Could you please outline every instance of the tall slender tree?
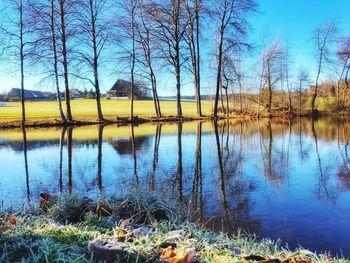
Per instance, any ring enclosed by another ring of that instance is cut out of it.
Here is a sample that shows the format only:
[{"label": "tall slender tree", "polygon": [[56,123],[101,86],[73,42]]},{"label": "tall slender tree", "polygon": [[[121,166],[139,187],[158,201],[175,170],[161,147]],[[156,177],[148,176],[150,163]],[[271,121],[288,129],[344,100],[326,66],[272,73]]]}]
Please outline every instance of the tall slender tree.
[{"label": "tall slender tree", "polygon": [[313,38],[314,40],[317,52],[316,57],[317,55],[317,70],[315,84],[314,89],[311,100],[311,108],[312,116],[317,115],[317,111],[315,107],[316,99],[318,94],[318,90],[320,83],[320,79],[322,71],[325,65],[331,61],[331,51],[330,49],[334,41],[338,30],[334,22],[330,22],[322,25],[315,30]]},{"label": "tall slender tree", "polygon": [[214,117],[217,118],[218,114],[218,106],[220,91],[222,80],[222,67],[223,57],[226,52],[235,47],[248,45],[244,38],[248,31],[249,27],[247,20],[248,14],[254,12],[256,8],[256,4],[254,0],[213,0],[211,9],[212,15],[218,26],[218,35],[217,52],[216,56],[217,60],[216,81],[216,87],[214,107]]},{"label": "tall slender tree", "polygon": [[70,0],[59,0],[59,14],[60,22],[59,26],[60,30],[61,50],[62,59],[61,61],[63,68],[64,86],[65,90],[65,94],[66,112],[67,121],[72,122],[73,120],[71,109],[70,100],[70,93],[68,65],[68,42],[70,35],[66,32],[72,32],[72,30],[67,28],[68,25],[71,25],[71,21],[67,20],[67,16],[70,14],[72,7]]},{"label": "tall slender tree", "polygon": [[80,60],[87,66],[87,72],[85,72],[84,76],[77,76],[88,81],[95,89],[95,98],[96,102],[98,119],[101,121],[104,119],[102,110],[101,101],[100,75],[99,74],[100,67],[102,63],[102,54],[107,46],[108,40],[110,36],[110,28],[111,22],[106,18],[109,7],[107,4],[107,0],[88,0],[80,3],[80,8],[78,8],[79,20],[79,27],[82,34],[80,35],[79,39],[81,43],[81,47],[79,51]]},{"label": "tall slender tree", "polygon": [[57,18],[57,4],[55,0],[42,1],[31,1],[30,6],[31,18],[30,23],[33,33],[34,43],[31,48],[31,57],[35,64],[38,64],[42,66],[42,70],[44,74],[44,79],[54,77],[54,84],[56,92],[56,97],[58,109],[62,121],[64,124],[67,120],[64,113],[62,105],[59,76],[59,69],[58,65],[59,59],[57,37],[58,39]]},{"label": "tall slender tree", "polygon": [[157,80],[155,72],[154,63],[157,46],[156,40],[153,36],[152,31],[154,30],[154,26],[151,21],[147,15],[147,5],[140,5],[138,15],[139,19],[135,23],[137,34],[136,42],[142,47],[144,60],[140,59],[138,60],[148,69],[150,82],[152,87],[152,94],[154,106],[157,117],[162,117],[159,98],[158,93],[157,84]]},{"label": "tall slender tree", "polygon": [[116,34],[116,39],[118,39],[118,45],[122,47],[123,53],[126,53],[125,59],[127,60],[130,65],[131,92],[130,95],[131,104],[130,107],[130,118],[132,122],[134,119],[134,100],[136,89],[136,83],[135,79],[136,69],[136,38],[137,34],[136,15],[140,4],[139,0],[121,0],[118,10],[119,14],[116,16],[118,17],[115,23],[121,30],[120,32],[122,36]]},{"label": "tall slender tree", "polygon": [[307,71],[303,68],[300,68],[298,75],[298,89],[299,101],[298,105],[299,111],[299,115],[301,115],[302,109],[302,99],[303,89],[305,85],[309,80],[309,75]]},{"label": "tall slender tree", "polygon": [[20,87],[21,109],[21,125],[24,127],[26,123],[25,90],[25,62],[29,54],[28,50],[30,42],[31,33],[27,23],[28,19],[27,8],[27,0],[8,0],[1,4],[5,7],[5,14],[1,19],[2,25],[0,26],[1,34],[1,38],[5,39],[6,44],[4,50],[6,55],[11,59],[15,60],[19,70],[20,74]]},{"label": "tall slender tree", "polygon": [[[337,85],[337,108],[344,107],[345,105],[345,94],[349,87],[349,83],[348,79],[350,68],[350,37],[346,38],[342,38],[341,44],[338,50],[337,51],[337,55],[342,68],[341,71]],[[345,87],[343,93],[342,105],[340,105],[340,88],[342,83],[344,83],[345,81]]]},{"label": "tall slender tree", "polygon": [[173,73],[175,74],[176,82],[176,99],[177,117],[182,118],[181,93],[181,72],[183,49],[183,43],[188,24],[185,14],[184,5],[182,0],[169,0],[163,1],[155,0],[151,0],[149,12],[156,25],[154,33],[161,43],[160,50],[161,55],[167,63],[173,67]]},{"label": "tall slender tree", "polygon": [[191,71],[193,75],[194,83],[195,96],[196,104],[197,116],[200,117],[202,116],[201,101],[200,64],[200,19],[204,12],[202,0],[184,0],[185,8],[187,12],[188,20],[188,29],[185,35],[185,39],[188,45],[190,51],[191,63],[192,64]]},{"label": "tall slender tree", "polygon": [[263,54],[263,61],[265,62],[264,66],[265,70],[263,70],[265,73],[264,77],[267,78],[265,82],[267,86],[268,96],[267,102],[267,106],[268,116],[272,118],[272,104],[273,92],[275,88],[276,83],[281,80],[283,73],[283,69],[282,64],[284,61],[285,53],[282,47],[279,42],[274,40],[270,46]]}]

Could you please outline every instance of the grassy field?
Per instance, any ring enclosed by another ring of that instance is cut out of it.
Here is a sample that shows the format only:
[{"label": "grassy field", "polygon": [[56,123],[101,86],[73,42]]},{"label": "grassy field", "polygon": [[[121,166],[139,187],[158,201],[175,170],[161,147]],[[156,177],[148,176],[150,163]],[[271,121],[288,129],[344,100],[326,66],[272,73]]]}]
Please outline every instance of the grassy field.
[{"label": "grassy field", "polygon": [[[34,121],[41,120],[45,118],[50,119],[59,119],[59,114],[56,101],[48,101],[44,102],[27,102],[26,107],[27,121]],[[72,100],[71,105],[73,118],[77,120],[96,120],[97,116],[96,109],[96,101],[89,99],[80,99],[76,100]],[[118,117],[126,117],[130,116],[130,101],[107,100],[103,98],[102,103],[102,108],[105,118],[115,120]],[[19,102],[8,102],[5,107],[0,107],[0,122],[9,122],[20,121],[21,117],[21,107]],[[145,118],[155,116],[153,101],[135,101],[135,107],[134,112],[135,116],[141,117]],[[172,116],[176,115],[176,102],[161,102],[161,108],[163,116]],[[186,117],[196,117],[196,107],[194,102],[182,102],[183,115]],[[203,114],[210,115],[212,111],[212,102],[203,102]]]}]

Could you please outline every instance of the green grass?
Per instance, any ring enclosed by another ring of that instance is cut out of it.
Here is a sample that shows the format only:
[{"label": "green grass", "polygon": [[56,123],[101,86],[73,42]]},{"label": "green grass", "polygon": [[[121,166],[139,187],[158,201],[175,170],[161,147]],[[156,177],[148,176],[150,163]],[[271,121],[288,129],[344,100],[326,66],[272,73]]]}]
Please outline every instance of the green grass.
[{"label": "green grass", "polygon": [[[99,200],[99,205],[109,212],[103,216],[102,210],[86,209],[79,222],[73,223],[69,221],[69,216],[76,207],[82,207],[87,201],[76,196],[64,196],[52,199],[43,209],[31,208],[16,214],[17,224],[10,229],[0,235],[0,262],[93,262],[93,256],[88,247],[89,241],[93,240],[108,241],[119,241],[123,248],[122,253],[115,257],[114,262],[159,262],[164,247],[177,245],[175,251],[178,255],[185,254],[189,250],[194,251],[196,262],[253,262],[251,256],[267,259],[263,262],[326,262],[350,262],[344,259],[332,257],[325,254],[319,255],[303,249],[291,251],[268,239],[258,239],[252,235],[238,234],[234,236],[229,236],[223,233],[214,233],[186,220],[180,211],[152,196],[134,194],[120,199]],[[142,226],[152,231],[139,234],[134,230]],[[109,215],[120,218],[114,222],[109,221]],[[163,220],[158,216],[162,210]],[[174,235],[174,230],[181,231]],[[89,205],[95,206],[90,201]]]},{"label": "green grass", "polygon": [[[46,118],[52,119],[55,118],[59,119],[59,114],[56,101],[46,101],[44,102],[26,102],[26,115],[28,120],[34,120]],[[126,117],[130,116],[130,101],[118,100],[110,100],[102,99],[102,109],[105,117],[111,119],[115,119],[118,117]],[[95,100],[89,99],[77,99],[71,101],[72,114],[74,119],[96,119],[97,113]],[[20,102],[8,102],[6,107],[0,107],[0,119],[4,121],[19,121],[21,118],[21,107]],[[135,102],[134,115],[141,117],[146,117],[155,116],[154,106],[153,101],[147,100],[139,100]],[[161,102],[161,108],[163,116],[176,116],[176,102]],[[196,107],[194,102],[182,102],[183,115],[187,117],[192,117],[196,116]],[[212,103],[210,102],[204,101],[202,105],[203,109],[203,114],[210,115],[212,111]],[[63,100],[64,107],[65,109],[65,103]]]}]

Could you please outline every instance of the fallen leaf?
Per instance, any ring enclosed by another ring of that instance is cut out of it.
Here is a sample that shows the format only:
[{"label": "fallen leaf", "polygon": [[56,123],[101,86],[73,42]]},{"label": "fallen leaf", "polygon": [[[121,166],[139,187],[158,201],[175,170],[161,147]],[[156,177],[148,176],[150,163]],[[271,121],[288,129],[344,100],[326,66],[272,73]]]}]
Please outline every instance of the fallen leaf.
[{"label": "fallen leaf", "polygon": [[39,204],[39,208],[41,208],[41,209],[45,207],[47,202],[46,200],[41,200]]},{"label": "fallen leaf", "polygon": [[13,216],[8,216],[7,218],[6,216],[6,221],[7,223],[12,225],[16,225],[17,221],[16,223],[16,218]]},{"label": "fallen leaf", "polygon": [[165,249],[163,251],[160,257],[163,260],[168,260],[176,256],[176,255],[175,251],[174,251],[172,246],[170,246]]},{"label": "fallen leaf", "polygon": [[194,256],[194,249],[189,249],[191,250],[188,250],[184,258],[184,261],[182,262],[186,263],[190,263],[192,260]]},{"label": "fallen leaf", "polygon": [[39,204],[39,208],[44,208],[48,202],[52,200],[53,198],[54,197],[50,194],[46,193],[40,193],[41,200]]},{"label": "fallen leaf", "polygon": [[169,246],[169,247],[165,249],[160,257],[161,259],[166,261],[169,263],[190,263],[192,260],[194,256],[194,250],[192,249],[189,250],[185,253],[178,253],[173,250],[173,247]]},{"label": "fallen leaf", "polygon": [[9,226],[3,226],[1,227],[0,228],[0,234],[1,234],[11,229],[11,227]]}]

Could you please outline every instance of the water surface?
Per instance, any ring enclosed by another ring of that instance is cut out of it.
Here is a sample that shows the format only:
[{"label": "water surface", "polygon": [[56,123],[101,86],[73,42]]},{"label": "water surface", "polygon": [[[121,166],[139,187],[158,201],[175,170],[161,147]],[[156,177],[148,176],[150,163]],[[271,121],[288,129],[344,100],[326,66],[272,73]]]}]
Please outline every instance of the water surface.
[{"label": "water surface", "polygon": [[328,120],[322,119],[317,121],[301,120],[278,122],[265,120],[220,122],[216,125],[211,122],[195,122],[179,124],[147,124],[136,126],[97,126],[61,129],[28,129],[24,132],[17,130],[0,131],[0,198],[3,208],[23,206],[29,202],[38,202],[40,193],[78,192],[96,199],[103,195],[122,195],[133,190],[153,193],[170,200],[189,211],[194,220],[205,222],[209,229],[233,233],[240,228],[263,237],[283,240],[293,248],[299,244],[312,250],[322,251],[329,250],[337,254],[341,249],[346,256],[350,256],[350,162],[348,141],[350,137],[350,120]]}]

